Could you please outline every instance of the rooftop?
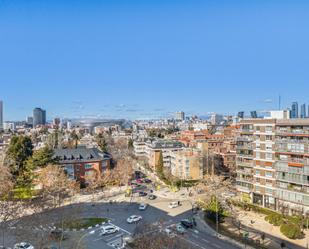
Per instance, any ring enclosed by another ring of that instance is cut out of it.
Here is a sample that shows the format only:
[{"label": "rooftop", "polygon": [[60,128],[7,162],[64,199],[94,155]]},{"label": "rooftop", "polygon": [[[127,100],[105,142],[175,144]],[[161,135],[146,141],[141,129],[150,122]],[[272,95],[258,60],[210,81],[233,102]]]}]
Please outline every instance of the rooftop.
[{"label": "rooftop", "polygon": [[83,146],[72,149],[56,149],[54,152],[54,157],[59,159],[61,163],[77,162],[81,162],[98,161],[106,159],[110,159],[111,156],[109,154],[101,152],[101,151],[96,148],[87,148]]}]

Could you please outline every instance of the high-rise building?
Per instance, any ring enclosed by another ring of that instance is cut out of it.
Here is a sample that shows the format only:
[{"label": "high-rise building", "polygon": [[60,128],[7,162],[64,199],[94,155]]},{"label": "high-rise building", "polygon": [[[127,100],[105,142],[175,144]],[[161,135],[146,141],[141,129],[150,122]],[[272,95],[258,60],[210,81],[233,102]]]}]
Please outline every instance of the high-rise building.
[{"label": "high-rise building", "polygon": [[26,122],[28,126],[32,126],[33,124],[33,117],[29,116],[29,118],[28,116]]},{"label": "high-rise building", "polygon": [[216,125],[221,123],[224,119],[223,120],[223,115],[217,114],[212,114],[210,118],[210,121],[212,125]]},{"label": "high-rise building", "polygon": [[291,118],[293,119],[294,118],[298,118],[299,117],[298,112],[298,103],[297,102],[293,102],[292,104],[291,113]]},{"label": "high-rise building", "polygon": [[33,127],[35,127],[39,125],[45,125],[46,123],[46,111],[40,108],[35,108],[33,111]]},{"label": "high-rise building", "polygon": [[176,112],[175,115],[175,119],[181,121],[185,120],[185,113],[182,111],[178,112]]},{"label": "high-rise building", "polygon": [[306,112],[306,104],[302,104],[304,105],[301,105],[301,112],[300,117],[302,118],[306,118],[307,117]]},{"label": "high-rise building", "polygon": [[239,113],[238,111],[238,118],[239,118],[243,119],[244,117],[244,111],[240,111]]},{"label": "high-rise building", "polygon": [[3,128],[3,101],[0,100],[0,130],[4,129]]},{"label": "high-rise building", "polygon": [[251,111],[250,114],[251,114],[251,118],[257,118],[258,116],[257,115],[257,111]]},{"label": "high-rise building", "polygon": [[309,212],[309,142],[308,138],[309,130],[309,119],[262,119],[254,119],[242,120],[239,124],[240,128],[237,137],[237,153],[236,157],[237,171],[236,186],[243,200],[288,214],[302,215]]}]

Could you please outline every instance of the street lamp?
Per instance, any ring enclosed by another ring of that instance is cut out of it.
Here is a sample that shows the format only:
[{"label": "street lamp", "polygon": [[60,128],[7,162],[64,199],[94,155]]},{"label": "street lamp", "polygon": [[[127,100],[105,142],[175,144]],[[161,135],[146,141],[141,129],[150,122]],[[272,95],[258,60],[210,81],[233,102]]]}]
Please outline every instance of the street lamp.
[{"label": "street lamp", "polygon": [[77,244],[76,249],[79,249],[80,244],[83,239],[90,235],[94,234],[95,232],[95,230],[88,232],[83,235],[79,240]]}]

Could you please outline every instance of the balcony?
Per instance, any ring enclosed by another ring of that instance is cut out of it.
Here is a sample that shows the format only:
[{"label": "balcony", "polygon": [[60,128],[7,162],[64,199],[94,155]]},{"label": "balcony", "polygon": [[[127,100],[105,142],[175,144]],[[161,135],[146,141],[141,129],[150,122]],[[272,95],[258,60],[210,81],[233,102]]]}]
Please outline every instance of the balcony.
[{"label": "balcony", "polygon": [[251,162],[237,161],[236,160],[236,165],[239,166],[249,167],[253,167],[253,163]]},{"label": "balcony", "polygon": [[244,177],[237,175],[236,180],[236,181],[249,183],[252,184],[253,180],[253,178],[251,177],[246,176],[248,177]]},{"label": "balcony", "polygon": [[[303,166],[288,166],[295,164],[295,163],[296,162],[287,161],[279,161],[275,163],[275,167],[276,171],[280,172],[284,172],[288,173],[304,175],[309,175],[309,166],[306,161],[303,160]],[[296,163],[300,163],[301,162],[297,162]],[[307,164],[304,164],[305,163]]]},{"label": "balcony", "polygon": [[298,175],[301,177],[293,177],[290,175],[282,176],[281,174],[277,174],[276,179],[278,180],[276,181],[281,181],[285,182],[292,183],[300,185],[304,185],[309,186],[309,180],[305,180],[302,176],[303,175]]},{"label": "balcony", "polygon": [[237,174],[239,174],[252,175],[253,173],[251,169],[245,169],[237,168],[236,171]]},{"label": "balcony", "polygon": [[244,136],[240,136],[236,138],[236,141],[239,142],[252,142],[253,140],[253,138],[251,137]]}]

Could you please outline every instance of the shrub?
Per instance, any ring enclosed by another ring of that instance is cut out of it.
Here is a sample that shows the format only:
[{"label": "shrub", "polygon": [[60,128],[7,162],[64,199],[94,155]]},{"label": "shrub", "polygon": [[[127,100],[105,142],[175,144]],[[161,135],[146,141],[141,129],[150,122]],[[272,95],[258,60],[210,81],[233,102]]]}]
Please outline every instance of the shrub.
[{"label": "shrub", "polygon": [[275,226],[281,226],[283,224],[284,220],[283,221],[283,216],[279,214],[271,214],[265,217],[266,222],[267,221],[271,224]]},{"label": "shrub", "polygon": [[298,239],[302,238],[302,232],[299,226],[296,224],[289,222],[282,224],[280,228],[281,233],[285,235],[287,238],[292,239]]}]

